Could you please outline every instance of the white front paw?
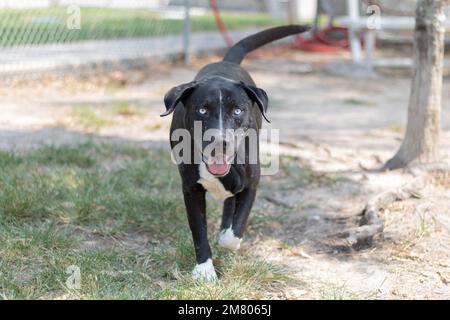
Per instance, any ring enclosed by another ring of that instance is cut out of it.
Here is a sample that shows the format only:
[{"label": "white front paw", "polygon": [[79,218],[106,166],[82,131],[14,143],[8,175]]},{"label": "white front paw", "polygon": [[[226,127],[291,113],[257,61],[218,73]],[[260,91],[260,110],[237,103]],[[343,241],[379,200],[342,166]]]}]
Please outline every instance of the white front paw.
[{"label": "white front paw", "polygon": [[242,240],[234,235],[232,228],[230,227],[229,229],[223,230],[220,232],[218,242],[219,246],[235,251],[237,251],[240,247]]},{"label": "white front paw", "polygon": [[192,275],[195,280],[197,280],[209,282],[213,282],[217,280],[217,276],[211,259],[209,259],[205,262],[200,264],[197,264],[193,270]]}]

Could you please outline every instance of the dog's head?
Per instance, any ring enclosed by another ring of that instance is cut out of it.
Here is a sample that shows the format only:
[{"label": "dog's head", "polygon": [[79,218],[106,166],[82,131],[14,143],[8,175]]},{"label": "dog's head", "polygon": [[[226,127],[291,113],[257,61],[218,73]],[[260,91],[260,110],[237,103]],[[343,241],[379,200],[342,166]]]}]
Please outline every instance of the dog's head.
[{"label": "dog's head", "polygon": [[[201,151],[203,160],[211,174],[218,176],[226,175],[229,171],[237,149],[234,133],[258,128],[257,122],[260,118],[259,113],[268,121],[266,114],[268,103],[268,98],[265,91],[250,85],[221,77],[217,76],[191,82],[173,88],[167,93],[164,100],[167,111],[160,116],[166,116],[170,114],[177,108],[185,108],[184,117],[184,127],[189,130],[197,148]],[[202,130],[201,135],[194,133],[195,121],[201,122]],[[197,141],[199,136],[202,141]]]}]

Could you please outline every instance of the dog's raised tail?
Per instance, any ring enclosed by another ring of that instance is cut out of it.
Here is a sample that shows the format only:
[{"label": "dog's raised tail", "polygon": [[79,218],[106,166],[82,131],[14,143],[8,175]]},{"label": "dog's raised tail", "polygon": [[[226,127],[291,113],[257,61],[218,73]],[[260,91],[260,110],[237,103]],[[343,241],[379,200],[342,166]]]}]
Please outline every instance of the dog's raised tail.
[{"label": "dog's raised tail", "polygon": [[247,54],[252,51],[260,47],[269,43],[288,36],[291,35],[302,33],[310,29],[308,26],[302,25],[288,25],[284,26],[276,27],[268,29],[247,37],[243,39],[234,45],[226,54],[223,60],[224,61],[240,64]]}]

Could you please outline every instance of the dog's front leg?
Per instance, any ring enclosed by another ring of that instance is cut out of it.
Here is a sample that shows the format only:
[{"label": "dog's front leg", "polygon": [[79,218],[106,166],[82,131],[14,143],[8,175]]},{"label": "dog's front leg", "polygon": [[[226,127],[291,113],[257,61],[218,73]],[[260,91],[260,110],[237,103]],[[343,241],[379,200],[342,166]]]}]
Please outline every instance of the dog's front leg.
[{"label": "dog's front leg", "polygon": [[248,220],[256,195],[256,189],[249,188],[242,191],[241,193],[237,194],[237,203],[236,212],[233,219],[233,231],[236,236],[237,237],[242,239],[245,230],[247,225]]},{"label": "dog's front leg", "polygon": [[234,196],[229,198],[228,198],[224,201],[221,228],[219,229],[224,230],[226,230],[230,228],[232,224],[234,215],[236,208],[236,197]]},{"label": "dog's front leg", "polygon": [[239,249],[240,245],[241,239],[234,236],[232,229],[232,224],[236,209],[236,198],[234,195],[233,197],[227,198],[224,203],[223,210],[222,221],[218,241],[219,246],[235,251],[235,250]]},{"label": "dog's front leg", "polygon": [[256,189],[245,189],[234,197],[226,200],[224,206],[223,218],[218,242],[220,246],[227,248],[234,251],[239,250],[242,240],[243,234],[245,230],[250,212],[256,195]]},{"label": "dog's front leg", "polygon": [[215,281],[217,277],[212,261],[212,255],[207,236],[207,229],[206,212],[205,191],[198,188],[183,189],[184,198],[189,224],[192,234],[195,250],[197,264],[193,271],[193,277],[198,280]]}]

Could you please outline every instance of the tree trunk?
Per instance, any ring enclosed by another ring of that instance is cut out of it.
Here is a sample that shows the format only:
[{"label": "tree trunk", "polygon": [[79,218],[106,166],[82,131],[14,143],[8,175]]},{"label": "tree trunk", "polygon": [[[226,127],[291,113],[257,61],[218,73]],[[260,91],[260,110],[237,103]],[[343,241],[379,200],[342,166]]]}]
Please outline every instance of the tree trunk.
[{"label": "tree trunk", "polygon": [[438,160],[439,154],[440,121],[442,89],[445,23],[445,8],[449,0],[418,0],[416,12],[416,21],[414,41],[414,73],[409,102],[407,127],[404,139],[401,146],[396,155],[385,164],[385,169],[394,169],[404,167],[412,163],[429,163]]}]

